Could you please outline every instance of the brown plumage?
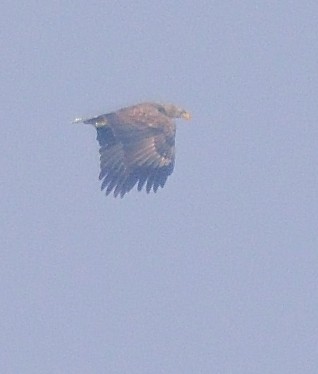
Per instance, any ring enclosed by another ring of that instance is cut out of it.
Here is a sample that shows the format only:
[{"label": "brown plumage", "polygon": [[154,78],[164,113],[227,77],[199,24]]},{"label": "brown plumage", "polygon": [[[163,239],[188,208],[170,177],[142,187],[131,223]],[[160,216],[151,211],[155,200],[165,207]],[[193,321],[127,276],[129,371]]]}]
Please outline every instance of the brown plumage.
[{"label": "brown plumage", "polygon": [[175,159],[175,136],[176,128],[173,118],[191,119],[191,115],[186,111],[171,104],[143,103],[88,119],[75,119],[75,123],[81,122],[95,126],[100,147],[100,173],[99,177],[102,182],[101,189],[106,191],[106,196],[113,191],[115,197],[122,197],[136,185],[139,192],[145,186],[148,194],[152,189],[155,193],[159,187],[163,187],[169,175],[173,172]]}]

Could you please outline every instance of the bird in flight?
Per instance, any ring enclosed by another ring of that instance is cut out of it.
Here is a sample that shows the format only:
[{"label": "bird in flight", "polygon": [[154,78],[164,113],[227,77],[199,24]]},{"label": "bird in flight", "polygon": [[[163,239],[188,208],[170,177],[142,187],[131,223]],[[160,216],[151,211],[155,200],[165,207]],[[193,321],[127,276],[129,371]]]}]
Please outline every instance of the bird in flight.
[{"label": "bird in flight", "polygon": [[176,127],[174,119],[179,118],[187,120],[192,119],[189,112],[172,104],[161,104],[148,102],[139,104],[121,109],[117,111],[87,119],[77,118],[72,123],[92,124],[97,129],[97,138],[100,148],[100,170],[99,179],[102,180],[101,188],[108,196],[112,191],[115,197],[120,196],[121,198],[136,185],[139,192],[145,186],[147,194],[152,190],[157,193],[158,188],[164,186],[168,177],[173,172],[175,160],[175,139]]}]

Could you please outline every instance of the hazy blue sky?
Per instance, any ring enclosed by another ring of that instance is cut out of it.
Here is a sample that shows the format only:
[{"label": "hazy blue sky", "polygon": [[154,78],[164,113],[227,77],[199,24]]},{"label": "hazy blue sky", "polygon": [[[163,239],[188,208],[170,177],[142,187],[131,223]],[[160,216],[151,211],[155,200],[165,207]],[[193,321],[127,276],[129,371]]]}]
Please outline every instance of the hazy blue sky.
[{"label": "hazy blue sky", "polygon": [[[318,1],[313,1],[90,1],[25,1],[3,0],[1,8],[1,129],[0,144],[1,192],[0,281],[0,373],[116,373],[292,374],[317,373],[318,361],[318,197],[317,193],[318,85]],[[103,113],[145,100],[179,103],[193,113],[193,121],[178,123],[176,168],[163,190],[149,195],[132,191],[123,199],[106,198],[100,190],[98,145],[94,128],[70,123],[74,117]]]}]

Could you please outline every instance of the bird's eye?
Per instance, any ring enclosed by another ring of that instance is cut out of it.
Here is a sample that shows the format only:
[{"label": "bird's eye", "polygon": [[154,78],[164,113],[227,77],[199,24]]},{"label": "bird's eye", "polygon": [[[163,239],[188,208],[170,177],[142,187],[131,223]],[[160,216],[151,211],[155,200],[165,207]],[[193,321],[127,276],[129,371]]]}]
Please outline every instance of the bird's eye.
[{"label": "bird's eye", "polygon": [[165,114],[166,113],[164,107],[158,107],[158,111]]}]

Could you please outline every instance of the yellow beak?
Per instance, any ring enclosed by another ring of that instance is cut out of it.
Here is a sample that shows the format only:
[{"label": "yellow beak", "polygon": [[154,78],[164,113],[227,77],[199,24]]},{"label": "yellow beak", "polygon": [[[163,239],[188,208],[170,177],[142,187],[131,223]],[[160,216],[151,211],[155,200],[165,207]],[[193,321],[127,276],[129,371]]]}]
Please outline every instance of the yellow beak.
[{"label": "yellow beak", "polygon": [[186,120],[191,120],[192,118],[191,114],[189,112],[185,112],[182,114],[182,118]]}]

